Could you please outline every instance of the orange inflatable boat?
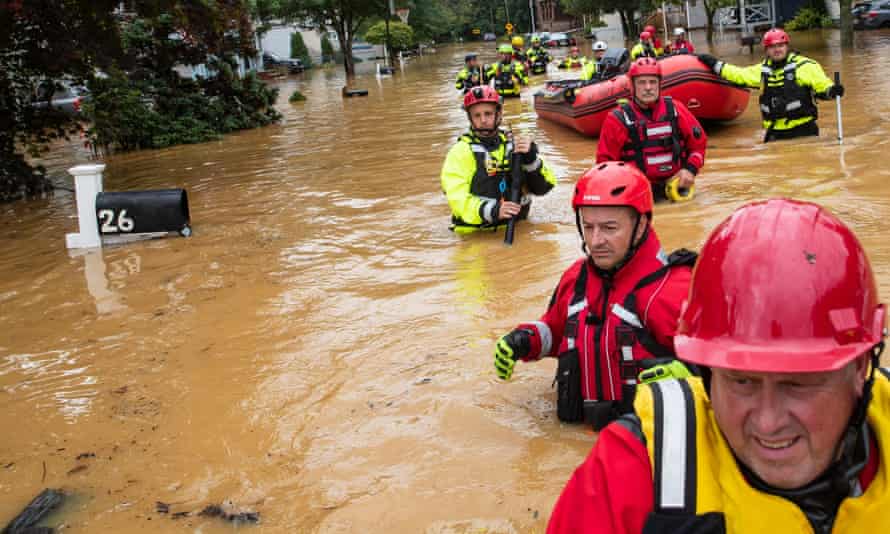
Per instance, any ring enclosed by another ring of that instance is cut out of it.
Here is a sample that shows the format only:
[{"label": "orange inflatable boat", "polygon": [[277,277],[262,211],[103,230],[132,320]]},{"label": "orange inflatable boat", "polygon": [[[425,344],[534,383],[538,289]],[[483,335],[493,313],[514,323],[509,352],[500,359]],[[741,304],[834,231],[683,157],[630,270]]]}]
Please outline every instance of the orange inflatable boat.
[{"label": "orange inflatable boat", "polygon": [[[660,60],[662,71],[662,94],[671,96],[675,100],[683,103],[698,119],[726,121],[736,119],[747,107],[750,94],[747,89],[736,86],[717,76],[693,55],[675,55]],[[539,117],[566,125],[588,136],[597,136],[606,114],[615,108],[619,99],[630,99],[629,82],[625,74],[610,79],[592,83],[575,80],[548,82],[544,90],[535,94],[534,99],[535,110]]]}]

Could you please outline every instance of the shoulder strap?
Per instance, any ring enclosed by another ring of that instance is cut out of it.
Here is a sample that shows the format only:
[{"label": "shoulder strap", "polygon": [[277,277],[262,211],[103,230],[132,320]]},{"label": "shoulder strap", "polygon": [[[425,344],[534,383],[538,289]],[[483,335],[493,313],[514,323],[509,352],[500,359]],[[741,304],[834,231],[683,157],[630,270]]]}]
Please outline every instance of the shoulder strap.
[{"label": "shoulder strap", "polygon": [[884,367],[878,367],[877,370],[889,380],[890,380],[890,368]]},{"label": "shoulder strap", "polygon": [[645,162],[643,154],[643,145],[638,127],[638,116],[630,104],[625,102],[620,105],[619,109],[615,110],[615,114],[626,128],[629,140],[634,153],[634,161],[636,165],[642,172],[645,167]]},{"label": "shoulder strap", "polygon": [[581,312],[587,307],[586,290],[588,269],[586,261],[581,264],[579,273],[574,285],[572,297],[567,312],[567,317],[564,331],[564,335],[567,341],[567,349],[575,349],[579,323],[578,319]]},{"label": "shoulder strap", "polygon": [[696,511],[696,417],[693,393],[688,383],[684,380],[663,380],[651,384],[654,410],[654,467],[653,471],[654,491],[654,509],[656,513],[687,514],[694,515]]}]

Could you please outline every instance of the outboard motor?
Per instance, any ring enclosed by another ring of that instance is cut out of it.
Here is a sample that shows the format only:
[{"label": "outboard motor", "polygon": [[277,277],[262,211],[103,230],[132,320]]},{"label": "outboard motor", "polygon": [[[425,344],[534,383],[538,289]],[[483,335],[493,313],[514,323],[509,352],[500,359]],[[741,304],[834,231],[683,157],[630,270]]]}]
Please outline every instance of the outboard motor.
[{"label": "outboard motor", "polygon": [[626,48],[608,48],[599,63],[600,67],[600,79],[605,80],[616,76],[626,71],[629,65],[630,55]]}]

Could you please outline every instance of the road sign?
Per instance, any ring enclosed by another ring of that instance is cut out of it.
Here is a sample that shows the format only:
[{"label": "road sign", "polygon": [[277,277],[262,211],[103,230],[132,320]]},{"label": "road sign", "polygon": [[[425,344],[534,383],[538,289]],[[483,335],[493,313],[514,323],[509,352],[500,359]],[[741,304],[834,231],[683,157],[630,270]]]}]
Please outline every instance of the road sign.
[{"label": "road sign", "polygon": [[473,29],[472,30],[472,34],[477,35],[481,34],[481,30],[479,28],[475,28]]},{"label": "road sign", "polygon": [[505,24],[505,29],[506,29],[508,33],[512,33],[514,28],[513,24],[509,22]]}]

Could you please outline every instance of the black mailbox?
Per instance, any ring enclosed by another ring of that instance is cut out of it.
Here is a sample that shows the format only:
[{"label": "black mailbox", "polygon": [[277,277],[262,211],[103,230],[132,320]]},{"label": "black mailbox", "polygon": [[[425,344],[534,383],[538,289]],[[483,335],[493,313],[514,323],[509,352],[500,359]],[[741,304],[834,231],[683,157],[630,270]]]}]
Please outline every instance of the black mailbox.
[{"label": "black mailbox", "polygon": [[189,237],[191,233],[187,193],[184,189],[118,192],[99,192],[96,198],[96,212],[100,235],[118,234],[133,234],[178,232],[182,236]]}]

